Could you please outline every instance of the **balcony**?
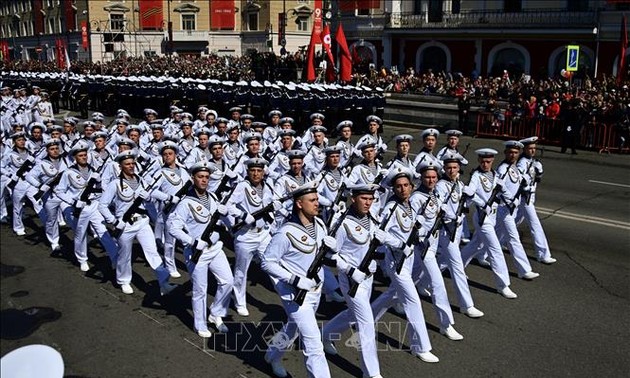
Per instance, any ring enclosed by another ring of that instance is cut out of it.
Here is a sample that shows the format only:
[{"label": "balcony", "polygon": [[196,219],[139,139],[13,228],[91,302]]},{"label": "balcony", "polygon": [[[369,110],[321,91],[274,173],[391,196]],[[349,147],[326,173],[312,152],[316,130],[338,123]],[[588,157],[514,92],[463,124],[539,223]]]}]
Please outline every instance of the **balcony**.
[{"label": "balcony", "polygon": [[208,41],[209,37],[208,31],[183,30],[178,31],[173,31],[173,40],[176,41],[186,42],[199,41]]},{"label": "balcony", "polygon": [[442,12],[422,12],[418,14],[404,13],[392,13],[385,27],[393,29],[416,28],[434,28],[443,29],[482,28],[486,29],[501,28],[551,28],[592,27],[597,23],[597,11],[573,12],[562,9],[547,9],[545,10],[526,10],[519,12],[487,11],[479,11],[471,10],[463,11],[457,14]]}]

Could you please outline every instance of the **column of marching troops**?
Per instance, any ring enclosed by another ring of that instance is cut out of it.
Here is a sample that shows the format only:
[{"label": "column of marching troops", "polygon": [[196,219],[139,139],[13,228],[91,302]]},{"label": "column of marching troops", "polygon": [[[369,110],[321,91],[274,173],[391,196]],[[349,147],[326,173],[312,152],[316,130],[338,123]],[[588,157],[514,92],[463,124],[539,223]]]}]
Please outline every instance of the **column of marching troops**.
[{"label": "column of marching troops", "polygon": [[[45,109],[37,118],[3,117],[2,166],[0,216],[7,223],[7,200],[12,203],[11,224],[16,235],[25,235],[24,204],[29,201],[42,223],[53,253],[60,253],[59,228],[64,222],[74,230],[73,250],[81,270],[89,271],[87,234],[99,240],[115,268],[115,279],[124,294],[133,294],[131,250],[136,240],[157,277],[162,295],[170,293],[175,286],[168,279],[182,277],[175,264],[176,246],[182,244],[185,264],[192,282],[192,304],[195,331],[204,339],[212,336],[209,323],[219,332],[230,332],[224,321],[232,300],[239,316],[247,318],[247,272],[253,260],[269,275],[289,319],[264,355],[276,376],[288,375],[281,362],[282,354],[300,335],[309,376],[330,377],[325,354],[337,354],[334,343],[349,328],[358,342],[363,376],[380,377],[374,324],[391,307],[407,317],[410,352],[425,362],[438,362],[429,340],[419,294],[430,296],[439,321],[440,333],[455,341],[464,337],[456,330],[442,272],[450,271],[460,311],[473,319],[485,314],[475,307],[464,268],[475,258],[491,269],[498,293],[509,300],[518,297],[512,290],[502,246],[508,246],[521,279],[536,279],[516,228],[524,219],[530,227],[539,263],[555,263],[534,207],[536,190],[544,170],[536,157],[536,137],[505,143],[504,159],[493,169],[497,151],[485,147],[476,151],[478,164],[465,184],[460,169],[469,162],[458,151],[460,131],[447,131],[447,145],[437,150],[438,130],[428,129],[421,132],[423,147],[414,159],[410,154],[411,135],[395,136],[396,156],[385,165],[381,157],[388,147],[381,137],[382,121],[376,116],[367,117],[368,133],[352,143],[353,122],[343,121],[336,125],[337,142],[327,139],[324,115],[311,114],[311,124],[303,135],[296,135],[293,119],[276,110],[269,111],[267,122],[258,121],[235,106],[228,119],[203,106],[195,116],[173,106],[167,118],[159,119],[156,110],[146,108],[144,120],[135,126],[126,112],[120,109],[111,125],[105,125],[103,115],[95,112],[90,120],[64,119],[61,127]],[[315,314],[323,292],[326,301],[345,301],[348,307],[319,329]],[[384,293],[372,300],[372,286],[377,266],[391,282]],[[212,273],[217,287],[212,304],[207,303],[208,272]],[[232,237],[235,262],[231,267],[223,247],[228,237]],[[471,241],[467,219],[471,219],[475,229]],[[469,207],[477,210],[468,218]]]}]

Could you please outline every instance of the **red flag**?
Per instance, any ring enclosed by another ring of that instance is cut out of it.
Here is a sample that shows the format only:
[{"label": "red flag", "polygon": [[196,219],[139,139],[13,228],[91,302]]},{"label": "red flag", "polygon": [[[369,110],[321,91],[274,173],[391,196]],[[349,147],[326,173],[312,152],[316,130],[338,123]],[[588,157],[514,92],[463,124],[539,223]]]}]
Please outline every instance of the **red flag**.
[{"label": "red flag", "polygon": [[334,67],[335,63],[331,48],[331,39],[329,26],[330,25],[326,24],[323,29],[322,33],[321,34],[321,38],[323,45],[323,47],[327,55],[328,59],[328,60],[333,67]]},{"label": "red flag", "polygon": [[336,32],[336,40],[340,50],[339,64],[340,68],[340,80],[346,82],[350,82],[352,75],[352,60],[343,29],[341,23],[340,23]]},{"label": "red flag", "polygon": [[315,27],[313,27],[306,59],[306,78],[307,82],[314,82],[316,78],[314,61],[315,57],[315,46],[316,48],[315,35],[316,37]]},{"label": "red flag", "polygon": [[620,84],[624,80],[626,75],[626,50],[628,43],[628,38],[626,24],[626,18],[625,13],[622,18],[621,32],[620,39],[620,48],[619,63],[617,73],[617,83]]}]

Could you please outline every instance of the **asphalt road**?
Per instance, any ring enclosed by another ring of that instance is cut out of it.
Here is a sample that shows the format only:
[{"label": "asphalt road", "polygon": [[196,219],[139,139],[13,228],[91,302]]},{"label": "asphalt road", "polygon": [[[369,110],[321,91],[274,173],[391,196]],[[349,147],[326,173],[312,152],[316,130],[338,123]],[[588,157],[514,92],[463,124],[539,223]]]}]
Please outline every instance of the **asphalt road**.
[{"label": "asphalt road", "polygon": [[[625,376],[629,374],[630,300],[630,157],[579,151],[579,155],[560,154],[557,147],[548,147],[542,155],[546,173],[538,193],[537,206],[557,264],[547,266],[536,263],[528,231],[523,233],[523,242],[534,267],[542,276],[531,282],[518,279],[510,256],[506,256],[512,275],[512,287],[520,298],[508,301],[495,293],[491,271],[473,264],[467,269],[476,306],[487,314],[481,319],[468,319],[453,306],[457,330],[466,338],[462,341],[451,341],[439,334],[435,313],[426,298],[423,305],[434,353],[442,360],[437,364],[426,364],[408,354],[404,334],[406,321],[394,313],[388,313],[377,326],[382,374],[386,377],[437,376]],[[172,294],[161,299],[155,278],[139,253],[134,262],[133,295],[123,295],[115,282],[107,257],[97,245],[91,243],[91,271],[82,274],[71,256],[71,233],[67,229],[63,241],[66,257],[50,257],[39,223],[32,223],[26,237],[15,237],[6,224],[0,228],[0,260],[3,265],[17,265],[26,268],[23,273],[8,277],[3,273],[0,287],[2,315],[0,353],[4,355],[20,346],[39,343],[52,346],[63,354],[67,377],[156,377],[212,375],[219,377],[265,377],[272,372],[263,359],[264,340],[269,339],[284,317],[278,297],[272,290],[267,277],[254,266],[250,269],[249,303],[251,317],[244,319],[231,310],[228,320],[229,335],[216,335],[205,343],[193,332],[188,275],[172,281],[183,285]],[[328,358],[333,377],[360,376],[358,352],[337,342],[340,355]],[[29,330],[25,321],[6,316],[12,309],[23,310],[34,306],[54,308],[61,317]],[[284,365],[295,377],[306,376],[302,354],[297,348],[285,355]],[[501,141],[464,138],[461,145],[471,144],[468,156],[474,166],[473,149],[487,146],[501,150]],[[325,303],[320,306],[319,317],[323,322],[342,309],[342,305]],[[406,132],[418,136],[418,130],[391,128],[386,132],[385,141],[397,133]],[[455,303],[451,282],[446,279],[451,303]],[[384,290],[385,284],[377,281],[375,296]],[[179,253],[180,271],[185,270]]]}]

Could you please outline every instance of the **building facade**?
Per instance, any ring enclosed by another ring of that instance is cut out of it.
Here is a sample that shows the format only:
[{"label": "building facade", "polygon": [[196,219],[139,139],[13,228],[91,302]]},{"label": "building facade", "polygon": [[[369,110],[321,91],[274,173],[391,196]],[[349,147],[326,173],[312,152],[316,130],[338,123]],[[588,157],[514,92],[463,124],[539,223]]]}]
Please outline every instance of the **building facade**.
[{"label": "building facade", "polygon": [[377,67],[394,67],[400,71],[410,69],[420,72],[457,72],[467,75],[502,75],[506,69],[512,77],[519,77],[524,74],[539,77],[558,75],[566,65],[567,45],[580,45],[578,74],[616,74],[620,48],[620,33],[623,11],[630,10],[630,1],[620,0],[390,0],[376,1],[333,2],[335,16],[333,22],[342,23],[356,64],[366,66],[370,63]]},{"label": "building facade", "polygon": [[108,61],[119,57],[165,55],[206,55],[210,54],[239,55],[251,52],[293,53],[307,48],[314,23],[320,17],[330,23],[333,31],[342,23],[352,53],[355,69],[364,72],[383,66],[400,70],[459,72],[463,74],[498,75],[507,70],[512,77],[557,75],[566,64],[567,45],[580,45],[579,74],[615,74],[619,57],[620,24],[623,11],[630,10],[630,1],[623,0],[14,0],[0,1],[0,36],[11,59],[33,59],[54,61],[60,41],[67,48],[70,59],[88,61]]}]

